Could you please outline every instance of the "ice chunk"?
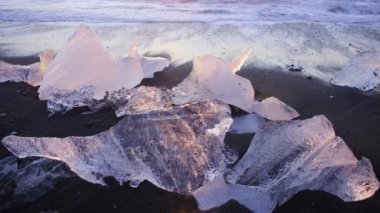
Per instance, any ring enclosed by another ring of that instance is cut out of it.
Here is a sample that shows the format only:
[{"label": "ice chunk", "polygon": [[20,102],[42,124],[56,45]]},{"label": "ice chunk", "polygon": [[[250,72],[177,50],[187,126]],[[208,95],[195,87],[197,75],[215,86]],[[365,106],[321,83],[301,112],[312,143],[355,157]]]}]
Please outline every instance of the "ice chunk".
[{"label": "ice chunk", "polygon": [[115,112],[118,117],[127,115],[148,113],[148,112],[156,110],[161,110],[167,108],[172,105],[171,94],[169,89],[163,88],[141,86],[136,88],[126,90],[128,89],[124,89],[111,93],[105,100],[111,102],[114,107],[116,108]]},{"label": "ice chunk", "polygon": [[274,97],[269,97],[260,102],[256,102],[253,106],[252,111],[261,116],[267,119],[275,121],[288,120],[290,120],[299,116],[298,112],[291,107],[286,104],[278,99]]},{"label": "ice chunk", "polygon": [[54,56],[54,52],[52,50],[48,50],[43,52],[39,55],[40,59],[40,62],[29,65],[15,65],[7,63],[3,61],[0,61],[0,82],[10,81],[19,82],[25,82],[33,86],[38,86],[41,82],[45,73],[47,65],[48,65]]},{"label": "ice chunk", "polygon": [[[129,89],[139,84],[143,78],[143,73],[139,60],[131,58],[121,61],[115,60],[106,50],[102,45],[95,32],[84,26],[80,26],[64,47],[50,63],[39,89],[39,96],[41,100],[47,100],[52,107],[57,104],[61,106],[65,105],[66,109],[58,108],[60,109],[49,108],[53,112],[61,110],[67,110],[73,107],[86,105],[89,99],[100,100],[109,92],[116,91],[125,88]],[[91,94],[82,98],[79,93],[86,90],[86,94]],[[61,100],[62,95],[69,100]]]},{"label": "ice chunk", "polygon": [[261,117],[255,114],[247,114],[245,115],[233,118],[233,122],[231,126],[229,131],[232,133],[240,134],[249,133],[254,133],[258,130],[260,125],[264,122],[265,122],[264,118]]},{"label": "ice chunk", "polygon": [[249,80],[234,74],[234,69],[238,66],[232,67],[232,63],[210,55],[199,56],[194,59],[193,70],[186,79],[173,89],[173,103],[178,104],[182,104],[197,100],[208,99],[217,99],[240,108],[248,112],[252,112],[252,106],[254,102],[254,91],[250,81]]},{"label": "ice chunk", "polygon": [[153,78],[155,72],[163,71],[165,68],[169,66],[169,60],[165,58],[159,57],[151,57],[141,56],[138,52],[138,46],[134,46],[130,48],[129,53],[129,57],[131,57],[140,60],[142,65],[142,69],[144,74],[144,78]]},{"label": "ice chunk", "polygon": [[54,188],[59,183],[63,180],[74,176],[74,174],[61,162],[43,158],[38,158],[26,159],[21,162],[17,162],[17,158],[13,156],[9,156],[0,160],[0,210],[4,210],[13,206],[24,203],[34,201]]},{"label": "ice chunk", "polygon": [[232,69],[233,73],[235,73],[240,70],[243,65],[250,55],[251,55],[252,51],[251,49],[246,49],[239,58],[235,59],[231,64]]},{"label": "ice chunk", "polygon": [[0,61],[0,82],[12,81],[17,82],[26,82],[29,71],[30,68],[27,66],[18,65],[14,65],[7,63],[3,61]]},{"label": "ice chunk", "polygon": [[258,187],[270,191],[280,205],[290,199],[293,195],[302,190],[323,190],[335,195],[346,201],[353,201],[362,200],[372,196],[379,189],[379,183],[372,169],[370,162],[365,158],[358,161],[342,139],[336,136],[331,123],[323,116],[316,116],[310,119],[302,120],[275,122],[266,122],[255,135],[247,152],[237,164],[227,179],[233,183]]},{"label": "ice chunk", "polygon": [[337,85],[344,86],[354,87],[364,91],[367,91],[376,88],[380,87],[380,52],[364,52],[359,54],[353,58],[351,60],[341,71],[337,72],[333,78],[332,83]]},{"label": "ice chunk", "polygon": [[33,86],[38,86],[40,85],[47,70],[47,68],[50,63],[54,58],[55,53],[54,52],[53,50],[49,49],[39,54],[39,57],[40,61],[41,62],[30,65],[31,70],[30,68],[27,78],[27,83]]},{"label": "ice chunk", "polygon": [[83,137],[47,138],[8,136],[3,141],[4,146],[17,156],[21,158],[32,156],[44,157],[63,161],[80,177],[90,182],[104,184],[103,177],[112,176],[119,182],[131,181],[133,187],[143,180],[147,180],[161,188],[186,194],[190,193],[211,180],[225,169],[227,164],[234,162],[238,156],[224,143],[225,135],[232,122],[228,105],[215,101],[203,101],[181,106],[177,106],[172,108],[150,112],[146,114],[132,115],[123,119],[111,129],[93,136]]},{"label": "ice chunk", "polygon": [[275,207],[275,203],[271,198],[271,194],[268,192],[259,188],[235,184],[227,183],[222,175],[220,175],[211,182],[200,188],[193,193],[193,195],[197,201],[199,209],[204,210],[210,209],[217,206],[220,206],[230,200],[235,200],[251,210],[256,213],[268,213],[272,211]]}]

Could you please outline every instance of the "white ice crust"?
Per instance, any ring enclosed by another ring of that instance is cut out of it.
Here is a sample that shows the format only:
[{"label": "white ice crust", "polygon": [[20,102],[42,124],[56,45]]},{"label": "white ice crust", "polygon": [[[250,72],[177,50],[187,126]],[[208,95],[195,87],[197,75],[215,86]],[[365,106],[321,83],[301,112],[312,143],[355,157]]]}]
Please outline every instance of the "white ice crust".
[{"label": "white ice crust", "polygon": [[332,83],[337,85],[344,86],[354,87],[364,91],[366,91],[380,87],[380,52],[365,52],[359,54],[352,58],[348,64],[340,71],[335,74],[332,80]]}]

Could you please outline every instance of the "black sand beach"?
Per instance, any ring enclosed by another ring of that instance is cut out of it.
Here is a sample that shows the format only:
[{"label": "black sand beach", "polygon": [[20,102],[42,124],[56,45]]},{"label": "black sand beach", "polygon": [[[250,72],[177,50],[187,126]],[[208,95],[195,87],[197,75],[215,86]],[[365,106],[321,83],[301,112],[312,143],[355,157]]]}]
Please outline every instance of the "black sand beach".
[{"label": "black sand beach", "polygon": [[[304,119],[315,115],[324,114],[333,124],[337,135],[342,137],[357,157],[363,156],[371,160],[375,172],[380,178],[380,95],[368,95],[354,89],[334,86],[316,79],[310,79],[300,73],[288,73],[275,71],[261,70],[245,67],[238,74],[250,79],[255,90],[257,99],[262,99],[269,96],[275,96],[296,109]],[[109,187],[91,184],[75,176],[56,187],[53,191],[43,196],[35,202],[21,205],[4,212],[136,212],[200,212],[197,208],[194,198],[164,191],[145,181],[137,188],[131,188],[126,184],[119,186],[111,177],[107,180]],[[119,121],[111,108],[104,109],[96,113],[83,115],[85,108],[73,110],[63,115],[48,116],[45,102],[38,100],[37,88],[32,87],[24,83],[12,83],[0,83],[0,140],[14,131],[18,136],[37,136],[62,137],[74,135],[92,135],[108,129]],[[365,201],[346,203],[336,197],[323,192],[313,191],[303,191],[281,206],[276,208],[275,212],[380,212],[380,191]],[[144,80],[142,84],[146,85],[171,87],[179,83],[192,70],[192,64],[188,63],[178,67],[171,67],[160,73],[156,73],[155,78]],[[235,136],[227,135],[226,142],[239,150],[240,155],[245,152],[253,135],[248,134]],[[226,204],[208,212],[250,212],[233,200]],[[24,58],[3,58],[6,62],[22,64],[28,64],[39,59],[33,57]],[[10,154],[4,147],[0,145],[0,159]],[[243,112],[234,110],[235,115]]]}]

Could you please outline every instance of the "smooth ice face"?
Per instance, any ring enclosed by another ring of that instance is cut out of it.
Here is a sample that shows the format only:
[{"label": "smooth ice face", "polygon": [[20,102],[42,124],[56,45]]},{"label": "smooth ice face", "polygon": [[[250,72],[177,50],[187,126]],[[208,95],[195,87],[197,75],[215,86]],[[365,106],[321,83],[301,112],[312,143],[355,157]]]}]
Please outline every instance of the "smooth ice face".
[{"label": "smooth ice face", "polygon": [[280,100],[274,97],[269,97],[260,102],[256,102],[253,106],[251,110],[262,117],[273,121],[277,121],[290,120],[299,116],[298,112],[291,107]]},{"label": "smooth ice face", "polygon": [[181,193],[189,194],[211,180],[225,169],[227,164],[232,163],[237,159],[237,155],[224,144],[224,137],[232,121],[229,106],[216,101],[203,101],[183,106],[151,112],[146,114],[132,115],[125,118],[109,130],[93,136],[83,137],[51,138],[44,138],[9,136],[3,140],[4,146],[17,156],[21,158],[32,156],[44,157],[63,161],[80,177],[90,182],[104,184],[103,177],[112,176],[119,182],[131,181],[130,185],[137,186],[140,181],[147,180],[164,189]]},{"label": "smooth ice face", "polygon": [[43,158],[39,159],[33,159],[23,160],[20,164],[15,156],[10,156],[0,160],[0,210],[4,210],[23,203],[34,201],[54,188],[59,183],[63,180],[74,176],[73,172],[70,172],[63,162],[55,161]]},{"label": "smooth ice face", "polygon": [[233,73],[234,73],[238,72],[247,60],[251,54],[252,52],[252,50],[251,49],[247,49],[243,51],[239,58],[238,58],[231,62],[231,66]]},{"label": "smooth ice face", "polygon": [[241,204],[256,213],[268,213],[272,211],[275,207],[275,203],[272,199],[270,193],[266,191],[256,187],[251,187],[235,184],[227,183],[222,175],[220,175],[211,182],[193,192],[192,194],[197,201],[199,209],[204,210],[210,209],[217,206],[220,206],[230,200],[237,200]]},{"label": "smooth ice face", "polygon": [[138,46],[134,46],[130,48],[128,56],[131,57],[141,61],[142,69],[144,74],[144,78],[152,78],[154,77],[154,73],[161,71],[162,71],[167,67],[168,67],[170,63],[168,59],[160,57],[151,57],[141,56],[138,52]]},{"label": "smooth ice face", "polygon": [[237,164],[228,178],[230,182],[243,185],[254,186],[267,190],[274,196],[280,205],[290,199],[293,195],[302,190],[323,190],[339,197],[345,201],[353,201],[362,200],[372,196],[379,189],[379,183],[373,171],[369,160],[364,158],[358,161],[342,139],[336,136],[331,123],[323,116],[316,116],[310,119],[302,120],[275,122],[268,122],[261,126],[260,130],[256,134],[247,152],[244,156]]},{"label": "smooth ice face", "polygon": [[209,99],[215,99],[223,101],[223,102],[240,108],[248,112],[252,111],[252,106],[254,102],[254,90],[249,80],[234,74],[236,70],[240,65],[232,65],[235,64],[210,55],[205,56],[199,56],[194,59],[192,71],[188,77],[176,87],[172,89],[173,93],[173,102],[178,105],[198,100]]},{"label": "smooth ice face", "polygon": [[[78,106],[86,105],[88,99],[101,100],[106,94],[106,92],[116,91],[122,88],[131,88],[140,83],[143,78],[143,74],[140,62],[136,59],[131,58],[121,61],[116,61],[106,50],[102,45],[96,34],[87,27],[80,26],[64,47],[49,64],[45,75],[39,89],[39,96],[41,100],[49,100],[52,112],[62,110],[62,108],[54,109],[54,105],[58,104],[59,106],[66,105],[66,110]],[[83,97],[77,93],[85,91],[92,95]],[[61,100],[63,95],[67,100]],[[75,105],[65,104],[68,102]]]},{"label": "smooth ice face", "polygon": [[140,86],[140,87],[129,89],[130,90],[124,89],[112,93],[106,98],[106,102],[110,102],[114,106],[116,115],[119,117],[121,116],[137,114],[144,114],[150,112],[150,111],[166,109],[172,105],[171,94],[170,90],[163,88]]},{"label": "smooth ice face", "polygon": [[233,122],[231,126],[229,131],[232,133],[238,134],[251,133],[256,133],[259,128],[261,124],[265,122],[265,119],[255,114],[248,114],[246,115],[245,115],[233,118]]},{"label": "smooth ice face", "polygon": [[341,71],[337,72],[333,78],[332,83],[337,85],[344,86],[354,87],[364,91],[367,91],[376,88],[380,87],[380,52],[365,52],[359,54],[353,58],[351,60]]}]

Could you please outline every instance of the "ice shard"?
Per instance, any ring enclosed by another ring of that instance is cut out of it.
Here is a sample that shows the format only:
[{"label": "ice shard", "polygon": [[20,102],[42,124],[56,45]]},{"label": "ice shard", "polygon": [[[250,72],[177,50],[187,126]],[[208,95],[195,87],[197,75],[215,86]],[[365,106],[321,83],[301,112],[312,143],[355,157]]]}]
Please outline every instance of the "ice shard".
[{"label": "ice shard", "polygon": [[144,74],[144,78],[152,78],[154,77],[154,73],[161,71],[163,71],[170,64],[168,59],[161,57],[151,57],[141,56],[138,52],[138,46],[134,46],[130,48],[128,56],[136,59],[141,61],[142,69]]},{"label": "ice shard", "polygon": [[204,210],[210,209],[217,206],[220,206],[230,200],[235,200],[249,209],[256,213],[267,213],[271,212],[275,207],[275,202],[272,200],[271,195],[268,191],[255,187],[233,184],[226,182],[223,176],[221,174],[211,182],[200,188],[193,193],[193,195],[197,201],[199,209]]},{"label": "ice shard", "polygon": [[173,93],[173,104],[182,104],[191,102],[196,100],[211,99],[215,99],[223,101],[223,102],[240,108],[248,112],[252,112],[252,106],[254,102],[254,90],[250,81],[233,73],[238,66],[237,64],[234,68],[232,63],[210,55],[200,56],[194,58],[193,69],[189,76],[177,86],[172,89]]},{"label": "ice shard", "polygon": [[25,82],[33,86],[39,86],[41,82],[46,71],[46,68],[54,56],[54,52],[51,50],[47,50],[39,54],[40,62],[28,65],[16,65],[7,63],[3,61],[0,61],[0,82],[10,81],[19,82]]},{"label": "ice shard", "polygon": [[231,126],[229,131],[232,133],[238,134],[251,133],[255,133],[259,128],[262,123],[265,122],[265,119],[255,114],[249,113],[251,114],[248,114],[233,118],[233,122]]},{"label": "ice shard", "polygon": [[331,124],[325,116],[316,116],[311,119],[301,120],[274,122],[267,122],[261,126],[260,130],[256,134],[247,152],[241,160],[235,166],[232,173],[228,176],[228,180],[233,183],[244,185],[259,187],[270,192],[280,205],[290,199],[293,195],[302,190],[322,190],[335,195],[346,201],[356,201],[365,199],[370,197],[379,189],[379,183],[372,169],[371,163],[367,159],[357,160],[351,151],[340,137],[337,137]]},{"label": "ice shard", "polygon": [[380,87],[380,52],[363,52],[352,58],[350,62],[340,71],[335,74],[332,80],[332,83],[338,85],[343,86],[347,86],[357,88],[361,90],[366,91],[376,88]]},{"label": "ice shard", "polygon": [[63,162],[56,161],[44,158],[36,158],[26,159],[19,162],[15,156],[9,156],[0,160],[0,211],[4,210],[23,203],[34,201],[50,191],[59,183],[64,180],[75,175],[65,166]]},{"label": "ice shard", "polygon": [[244,50],[240,57],[231,62],[231,65],[233,73],[235,73],[239,71],[245,62],[249,57],[251,55],[252,51],[251,49],[247,49],[245,50]]},{"label": "ice shard", "polygon": [[3,61],[0,61],[0,82],[12,81],[17,82],[25,82],[27,81],[27,77],[30,69],[28,66],[19,65],[15,65],[7,63]]},{"label": "ice shard", "polygon": [[274,97],[269,97],[260,102],[256,102],[252,107],[252,111],[260,116],[273,121],[290,120],[299,116],[298,112],[291,107],[280,100]]},{"label": "ice shard", "polygon": [[171,94],[170,90],[163,88],[140,86],[141,87],[133,88],[128,90],[124,89],[114,92],[108,95],[106,101],[110,102],[115,109],[115,112],[118,117],[127,115],[140,114],[144,114],[150,112],[150,111],[166,109],[172,105]]},{"label": "ice shard", "polygon": [[50,112],[65,111],[75,107],[86,105],[91,101],[103,99],[107,92],[117,91],[123,88],[132,88],[140,83],[143,78],[143,72],[139,60],[131,58],[121,61],[114,59],[106,50],[102,45],[96,34],[88,27],[84,26],[80,26],[64,47],[54,58],[50,63],[45,74],[39,90],[39,96],[41,100],[47,100]]},{"label": "ice shard", "polygon": [[161,188],[186,194],[191,193],[224,171],[227,165],[235,161],[238,156],[224,142],[225,135],[232,122],[228,105],[215,101],[202,101],[186,105],[151,112],[144,114],[132,115],[123,119],[111,129],[93,136],[83,137],[47,138],[8,136],[2,142],[6,148],[20,158],[31,156],[43,157],[63,161],[80,177],[92,183],[104,184],[103,177],[112,176],[120,182],[130,181],[131,185],[136,186],[141,180],[147,180]]}]

